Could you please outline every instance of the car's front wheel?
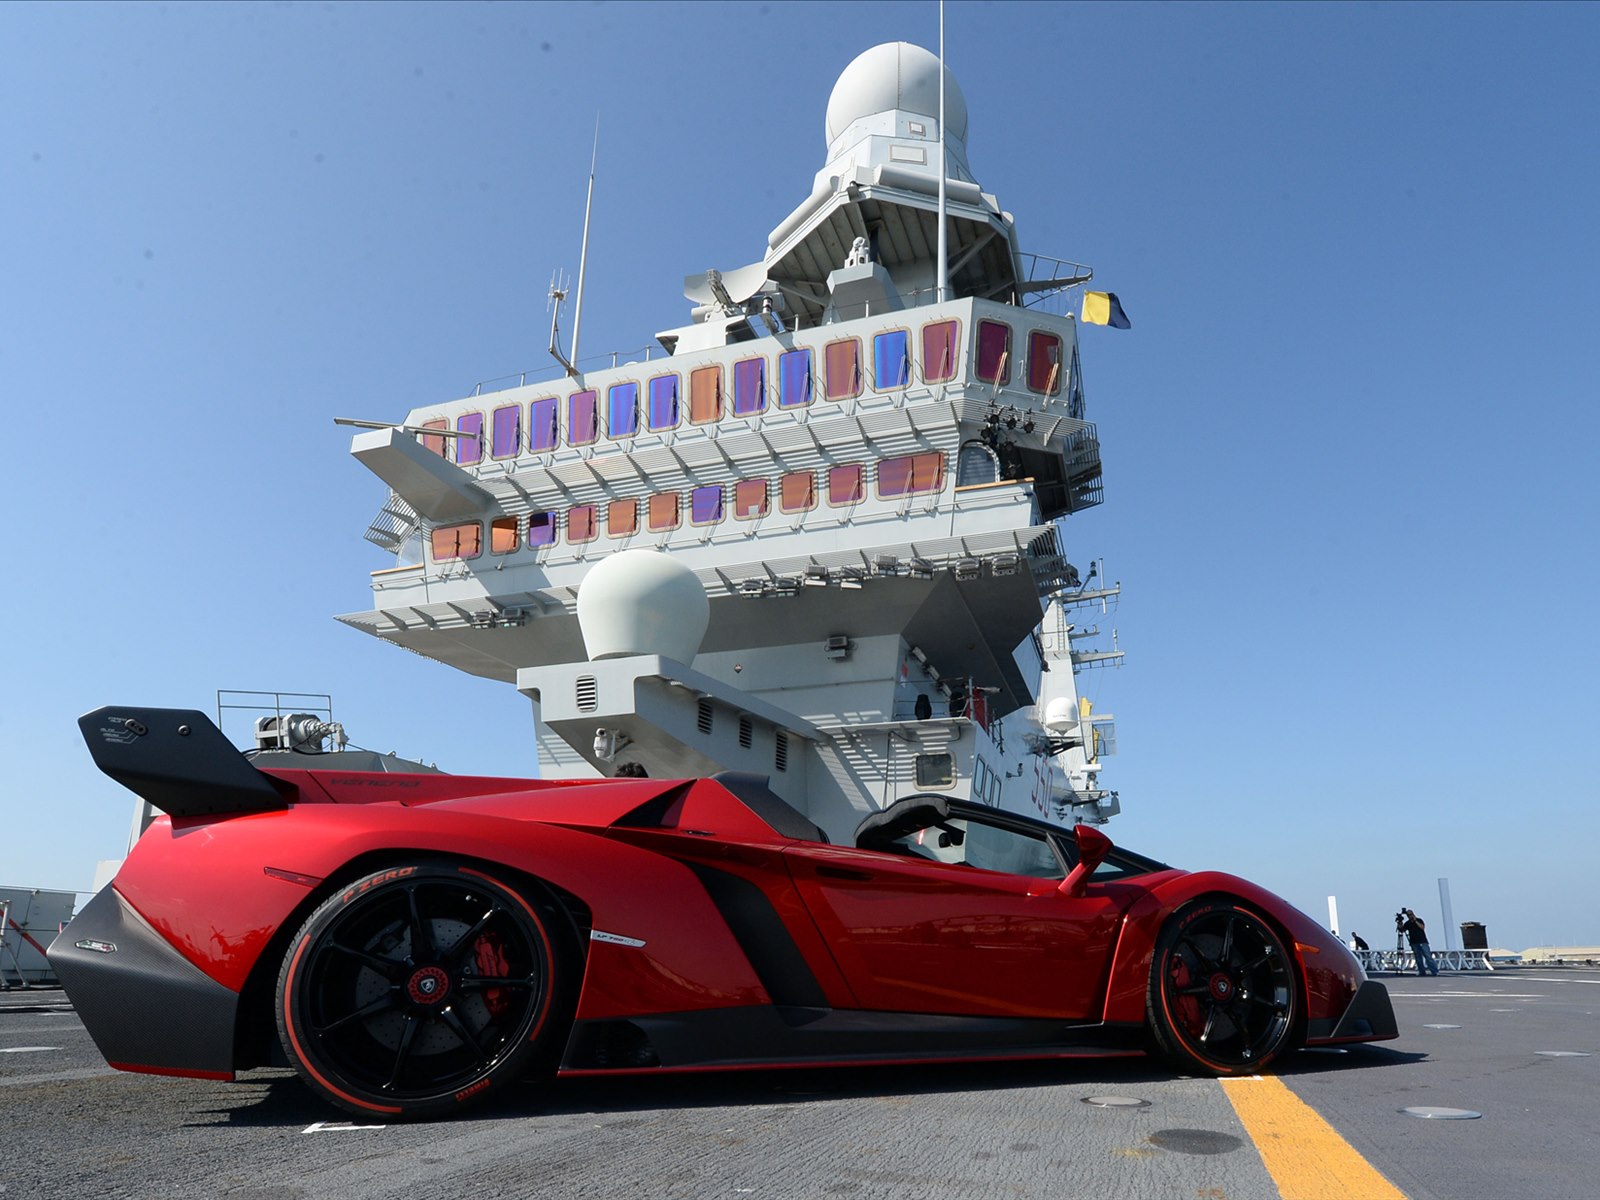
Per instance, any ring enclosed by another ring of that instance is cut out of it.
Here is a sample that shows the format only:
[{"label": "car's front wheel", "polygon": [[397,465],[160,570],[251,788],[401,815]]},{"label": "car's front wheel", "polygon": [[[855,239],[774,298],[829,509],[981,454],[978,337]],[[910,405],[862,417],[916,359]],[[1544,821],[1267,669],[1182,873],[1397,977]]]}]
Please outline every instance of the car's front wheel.
[{"label": "car's front wheel", "polygon": [[327,899],[308,919],[291,944],[278,978],[277,1025],[286,1053],[304,1079],[328,1100],[363,1116],[394,1120],[443,1115],[502,1086],[530,1067],[550,1039],[562,964],[547,913],[507,881],[472,866],[422,861],[388,867],[357,880]]},{"label": "car's front wheel", "polygon": [[1264,1069],[1292,1045],[1303,1006],[1294,965],[1283,939],[1260,913],[1232,898],[1220,897],[1194,902],[1170,916],[1156,943],[1148,994],[1149,1021],[1157,1046],[1183,1068],[1216,1075],[1252,1074]]}]

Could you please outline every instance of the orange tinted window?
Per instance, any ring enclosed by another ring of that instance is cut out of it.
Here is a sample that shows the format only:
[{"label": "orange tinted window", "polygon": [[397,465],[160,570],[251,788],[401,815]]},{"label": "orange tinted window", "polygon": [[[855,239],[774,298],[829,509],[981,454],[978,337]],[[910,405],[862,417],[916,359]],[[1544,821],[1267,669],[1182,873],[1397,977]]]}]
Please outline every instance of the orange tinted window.
[{"label": "orange tinted window", "polygon": [[[420,441],[424,448],[431,452],[442,456],[446,455],[446,444],[449,439],[437,434],[425,433],[420,436]],[[443,430],[448,428],[448,422],[443,419],[437,419],[424,422],[422,428],[429,430]]]},{"label": "orange tinted window", "polygon": [[519,548],[519,523],[516,517],[505,517],[492,520],[490,528],[490,553],[503,554],[513,552]]},{"label": "orange tinted window", "polygon": [[628,536],[638,532],[638,504],[634,499],[610,501],[607,510],[607,535],[616,538]]},{"label": "orange tinted window", "polygon": [[814,473],[807,471],[789,473],[780,478],[780,510],[787,513],[807,511],[814,508],[816,504],[816,483]]},{"label": "orange tinted window", "polygon": [[647,518],[649,532],[662,532],[678,528],[681,522],[680,509],[680,495],[675,492],[654,494],[649,498]]},{"label": "orange tinted window", "polygon": [[878,494],[882,499],[942,490],[946,466],[944,456],[936,452],[885,459],[880,462],[878,470]]},{"label": "orange tinted window", "polygon": [[828,473],[828,502],[832,505],[843,505],[856,503],[865,498],[864,479],[864,468],[857,464],[831,467]]},{"label": "orange tinted window", "polygon": [[582,543],[594,540],[597,535],[597,511],[594,505],[576,506],[569,510],[567,519],[568,541],[572,543]]},{"label": "orange tinted window", "polygon": [[955,364],[957,349],[958,325],[955,320],[931,323],[922,329],[922,367],[924,381],[930,383],[950,381],[955,377]]},{"label": "orange tinted window", "polygon": [[697,369],[690,374],[690,419],[692,423],[705,423],[719,420],[722,414],[721,366],[714,365]]},{"label": "orange tinted window", "polygon": [[482,525],[478,522],[469,522],[436,528],[432,531],[431,545],[434,561],[440,561],[477,558],[482,551]]},{"label": "orange tinted window", "polygon": [[765,516],[768,511],[768,482],[764,479],[751,479],[737,482],[734,487],[734,516],[739,519],[749,519]]},{"label": "orange tinted window", "polygon": [[855,339],[846,339],[831,343],[825,348],[825,394],[828,400],[837,400],[858,396],[860,388],[859,342]]}]

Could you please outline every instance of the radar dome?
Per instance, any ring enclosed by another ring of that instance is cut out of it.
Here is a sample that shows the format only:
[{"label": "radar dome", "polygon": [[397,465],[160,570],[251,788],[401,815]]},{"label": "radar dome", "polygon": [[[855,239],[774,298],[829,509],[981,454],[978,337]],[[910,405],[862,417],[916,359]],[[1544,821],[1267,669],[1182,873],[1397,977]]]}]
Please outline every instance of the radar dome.
[{"label": "radar dome", "polygon": [[709,600],[697,576],[687,567],[662,552],[635,548],[606,558],[588,572],[578,589],[577,614],[586,652],[591,661],[635,655],[657,655],[685,665],[691,664],[701,645],[709,623]]},{"label": "radar dome", "polygon": [[[908,42],[880,44],[860,54],[842,72],[831,93],[826,114],[826,136],[829,146],[856,121],[884,112],[899,110],[938,119],[940,62],[934,53]],[[945,70],[946,137],[964,143],[967,133],[968,114],[964,95],[949,69]]]}]

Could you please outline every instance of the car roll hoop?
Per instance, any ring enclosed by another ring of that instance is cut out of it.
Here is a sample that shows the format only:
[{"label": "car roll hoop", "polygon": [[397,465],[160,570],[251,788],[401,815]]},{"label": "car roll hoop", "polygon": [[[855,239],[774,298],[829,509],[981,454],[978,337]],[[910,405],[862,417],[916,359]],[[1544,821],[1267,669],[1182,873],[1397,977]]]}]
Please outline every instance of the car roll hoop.
[{"label": "car roll hoop", "polygon": [[941,829],[941,845],[960,845],[966,835],[950,823],[949,803],[943,796],[923,793],[902,798],[881,811],[869,815],[856,827],[853,843],[860,849],[892,852],[898,849],[893,843],[922,829],[935,828]]}]

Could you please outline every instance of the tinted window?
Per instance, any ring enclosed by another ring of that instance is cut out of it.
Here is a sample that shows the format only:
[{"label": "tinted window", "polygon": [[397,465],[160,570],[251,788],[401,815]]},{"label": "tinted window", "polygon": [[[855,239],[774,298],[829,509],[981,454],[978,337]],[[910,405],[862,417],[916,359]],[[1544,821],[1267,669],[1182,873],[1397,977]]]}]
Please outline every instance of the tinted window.
[{"label": "tinted window", "polygon": [[467,522],[437,528],[432,531],[431,545],[434,561],[440,561],[477,558],[482,551],[482,525],[478,522]]},{"label": "tinted window", "polygon": [[802,407],[810,403],[812,398],[812,352],[808,347],[785,352],[779,355],[779,393],[778,404],[780,408]]},{"label": "tinted window", "polygon": [[1062,342],[1059,336],[1045,331],[1032,330],[1028,338],[1028,386],[1030,390],[1043,394],[1055,394],[1060,390],[1061,378]]},{"label": "tinted window", "polygon": [[838,400],[857,396],[860,391],[859,343],[855,338],[830,343],[825,349],[826,397],[830,400]]},{"label": "tinted window", "polygon": [[530,402],[529,410],[529,449],[534,452],[553,450],[557,444],[557,418],[558,402],[556,398],[550,397]]},{"label": "tinted window", "polygon": [[764,411],[766,405],[765,382],[765,359],[753,358],[735,362],[733,373],[734,388],[733,411],[736,416],[752,415]]},{"label": "tinted window", "polygon": [[637,429],[639,385],[635,382],[627,382],[611,386],[607,394],[607,409],[608,437],[615,439],[633,436]]},{"label": "tinted window", "polygon": [[875,386],[879,391],[904,387],[909,379],[909,335],[904,329],[877,334],[873,340]]},{"label": "tinted window", "polygon": [[1000,322],[981,320],[978,324],[978,354],[977,377],[980,381],[1004,384],[1010,381],[1010,327]]},{"label": "tinted window", "polygon": [[516,455],[520,449],[520,406],[512,405],[495,409],[492,416],[491,429],[491,456],[497,458],[504,458]]},{"label": "tinted window", "polygon": [[583,543],[593,541],[597,535],[597,509],[593,504],[573,507],[568,513],[568,541],[572,543]]},{"label": "tinted window", "polygon": [[924,381],[929,383],[944,382],[954,379],[957,348],[958,325],[955,320],[931,323],[922,329],[922,367]]},{"label": "tinted window", "polygon": [[674,375],[665,375],[650,379],[649,386],[647,424],[651,431],[660,431],[675,428],[679,422],[678,377]]},{"label": "tinted window", "polygon": [[650,497],[648,502],[647,523],[648,530],[652,532],[665,532],[678,528],[681,523],[679,493],[657,493]]},{"label": "tinted window", "polygon": [[527,543],[530,548],[538,548],[554,544],[556,537],[557,514],[553,512],[535,512],[530,514],[527,538]]},{"label": "tinted window", "polygon": [[596,441],[598,435],[597,392],[593,390],[584,390],[572,394],[568,399],[567,441],[569,445],[588,445]]},{"label": "tinted window", "polygon": [[768,482],[764,479],[739,480],[734,486],[734,506],[736,519],[750,519],[765,516],[768,511]]},{"label": "tinted window", "polygon": [[938,451],[881,460],[878,470],[878,493],[881,498],[891,498],[914,494],[940,491],[944,483],[944,456]]},{"label": "tinted window", "polygon": [[722,407],[721,388],[722,368],[714,365],[697,369],[690,374],[690,420],[694,423],[705,423],[720,420]]},{"label": "tinted window", "polygon": [[695,488],[691,494],[691,524],[701,526],[722,522],[724,514],[723,490],[721,486],[711,485]]},{"label": "tinted window", "polygon": [[464,465],[478,464],[483,459],[483,445],[482,436],[484,424],[483,413],[467,413],[457,418],[456,429],[464,435],[454,439],[456,447],[456,463]]},{"label": "tinted window", "polygon": [[816,503],[816,484],[814,476],[810,471],[790,473],[782,476],[780,483],[780,510],[787,513],[807,511],[814,508]]}]

